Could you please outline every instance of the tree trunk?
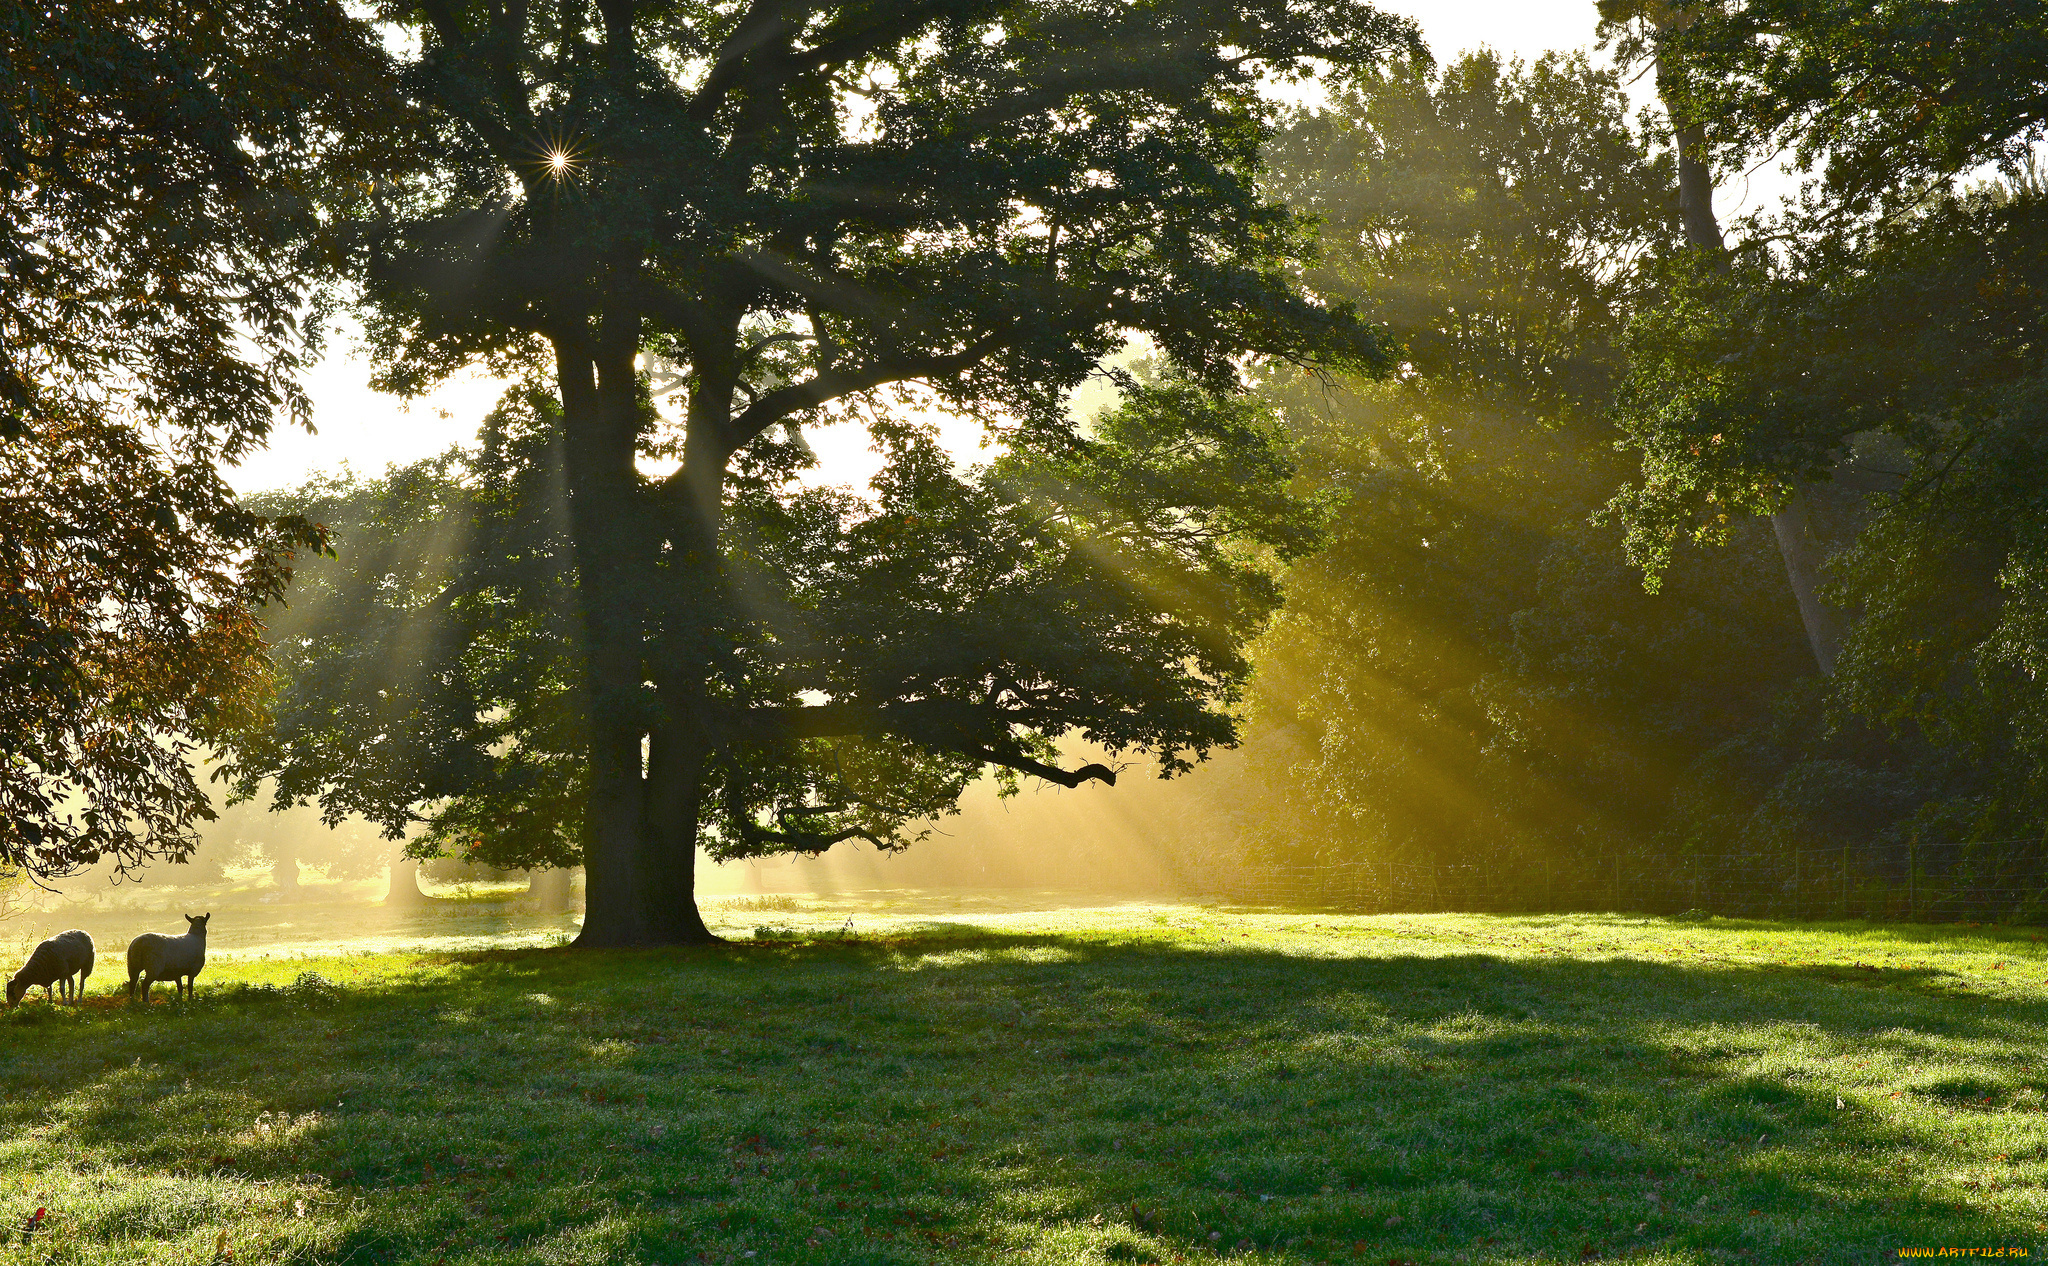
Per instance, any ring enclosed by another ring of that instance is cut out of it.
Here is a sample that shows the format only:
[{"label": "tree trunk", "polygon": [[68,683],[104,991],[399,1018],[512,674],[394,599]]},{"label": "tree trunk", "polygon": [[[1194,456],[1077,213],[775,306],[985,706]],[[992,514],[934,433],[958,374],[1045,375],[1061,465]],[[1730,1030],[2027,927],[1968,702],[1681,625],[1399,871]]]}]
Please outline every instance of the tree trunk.
[{"label": "tree trunk", "polygon": [[274,885],[283,894],[287,896],[296,895],[300,888],[298,865],[295,857],[278,855],[273,858],[271,872]]},{"label": "tree trunk", "polygon": [[1807,499],[1802,489],[1795,488],[1785,505],[1770,517],[1812,652],[1822,675],[1832,675],[1841,644],[1841,630],[1835,614],[1819,599],[1819,553],[1812,531]]},{"label": "tree trunk", "polygon": [[419,865],[416,859],[400,856],[392,861],[389,868],[389,884],[384,904],[388,906],[408,906],[425,904],[429,899],[420,886],[418,875]]},{"label": "tree trunk", "polygon": [[655,747],[647,663],[648,622],[640,608],[657,590],[653,513],[635,465],[641,406],[632,362],[638,345],[637,321],[610,319],[598,339],[573,330],[555,339],[564,423],[570,525],[576,551],[577,581],[592,731],[589,788],[585,817],[585,916],[577,947],[625,947],[715,940],[696,913],[693,896],[694,836],[703,751],[662,741],[664,775],[651,781],[643,759],[643,740]]},{"label": "tree trunk", "polygon": [[634,946],[653,943],[644,916],[640,859],[645,792],[637,733],[622,733],[623,727],[612,724],[593,737],[589,794],[585,812],[585,857],[586,891],[584,923],[574,945],[585,948]]},{"label": "tree trunk", "polygon": [[[704,685],[714,668],[704,657],[705,640],[688,629],[661,642],[662,671],[657,677],[663,708],[662,722],[650,740],[648,812],[642,854],[645,914],[650,933],[662,943],[701,944],[721,941],[705,924],[695,898],[694,874],[706,768],[713,752],[707,733]],[[667,507],[675,544],[676,594],[684,610],[717,611],[724,599],[718,573],[726,451],[723,422],[729,415],[735,377],[734,366],[700,366],[699,383],[691,398],[679,495]]]},{"label": "tree trunk", "polygon": [[[1660,98],[1672,127],[1676,150],[1678,190],[1682,227],[1688,244],[1725,260],[1725,244],[1712,203],[1714,188],[1711,171],[1706,162],[1705,125],[1682,114],[1675,104],[1681,87],[1661,56],[1652,64]],[[1669,22],[1658,26],[1660,36],[1670,29]]]},{"label": "tree trunk", "polygon": [[693,893],[697,830],[701,807],[704,768],[708,755],[704,742],[686,723],[669,722],[656,732],[651,745],[648,814],[641,858],[644,914],[651,938],[661,943],[701,944],[719,941],[703,921]]},{"label": "tree trunk", "polygon": [[530,872],[527,899],[539,911],[545,913],[559,913],[569,909],[572,878],[572,871],[564,868],[546,868]]}]

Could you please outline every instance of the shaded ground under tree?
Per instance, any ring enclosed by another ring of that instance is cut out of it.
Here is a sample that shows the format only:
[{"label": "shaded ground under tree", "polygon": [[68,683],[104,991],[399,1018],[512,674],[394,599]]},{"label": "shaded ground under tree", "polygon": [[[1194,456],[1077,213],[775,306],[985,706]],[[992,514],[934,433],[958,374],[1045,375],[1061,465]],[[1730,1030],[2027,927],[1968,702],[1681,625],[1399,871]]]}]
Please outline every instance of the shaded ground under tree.
[{"label": "shaded ground under tree", "polygon": [[239,1258],[471,1262],[743,1260],[820,1263],[1164,1261],[1212,1248],[1258,1262],[1421,1260],[1472,1250],[1501,1261],[1661,1253],[1657,1260],[1870,1261],[1909,1245],[2028,1244],[2041,1217],[2048,1010],[2042,946],[2021,936],[1600,919],[1254,917],[1164,907],[976,927],[902,924],[876,939],[809,934],[708,950],[569,955],[550,951],[223,964],[191,1008],[131,1015],[103,995],[77,1015],[24,1007],[0,1024],[0,1180],[50,1208],[50,1245],[112,1262],[206,1253],[224,1229]]}]

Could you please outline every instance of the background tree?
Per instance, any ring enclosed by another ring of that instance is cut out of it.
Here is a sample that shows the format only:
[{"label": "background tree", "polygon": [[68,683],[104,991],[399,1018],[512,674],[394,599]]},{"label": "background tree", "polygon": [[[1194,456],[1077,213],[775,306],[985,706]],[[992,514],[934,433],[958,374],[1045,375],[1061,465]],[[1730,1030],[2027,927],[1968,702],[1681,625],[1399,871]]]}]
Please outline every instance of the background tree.
[{"label": "background tree", "polygon": [[1670,823],[1674,797],[1691,762],[1756,721],[1798,666],[1797,615],[1783,590],[1758,591],[1738,569],[1771,560],[1766,532],[1738,556],[1688,556],[1684,579],[1651,596],[1622,555],[1620,529],[1588,521],[1631,474],[1605,415],[1628,364],[1622,346],[1629,321],[1656,298],[1656,268],[1681,242],[1671,154],[1629,123],[1617,78],[1579,58],[1552,56],[1527,67],[1478,52],[1437,69],[1407,64],[1358,78],[1324,111],[1298,119],[1271,148],[1275,187],[1325,226],[1319,287],[1356,300],[1405,344],[1397,382],[1324,384],[1276,375],[1268,386],[1303,445],[1303,482],[1343,497],[1327,547],[1288,569],[1286,607],[1255,649],[1254,710],[1243,761],[1191,787],[1215,813],[1219,831],[1260,840],[1260,862],[1360,859],[1487,866],[1491,874],[1538,877],[1547,860],[1568,883],[1578,862],[1610,869],[1617,851],[1639,858]]},{"label": "background tree", "polygon": [[216,471],[259,445],[280,410],[302,420],[306,408],[291,375],[317,344],[321,182],[354,180],[377,164],[378,138],[380,50],[338,5],[239,4],[226,11],[176,3],[87,3],[53,7],[11,4],[0,10],[0,604],[0,863],[45,881],[103,859],[122,869],[191,852],[194,821],[211,815],[188,761],[259,719],[267,681],[255,608],[278,593],[294,553],[319,541],[306,523],[255,516],[237,506]]},{"label": "background tree", "polygon": [[[1256,623],[1262,589],[1222,538],[1247,521],[1234,506],[1203,504],[1216,465],[1252,441],[1231,407],[1178,384],[1135,404],[1115,439],[1091,441],[1065,415],[1060,399],[1131,333],[1144,334],[1192,385],[1227,394],[1246,355],[1376,367],[1383,349],[1351,312],[1304,295],[1291,273],[1308,237],[1286,210],[1256,197],[1259,147],[1274,109],[1259,86],[1327,60],[1359,65],[1414,39],[1407,23],[1334,0],[812,5],[808,3],[533,4],[480,11],[435,3],[391,11],[421,42],[404,80],[436,138],[415,175],[378,193],[386,215],[368,241],[367,289],[390,386],[411,387],[479,356],[543,369],[559,407],[544,416],[574,558],[571,723],[583,727],[580,842],[589,884],[584,945],[704,938],[690,889],[700,828],[729,850],[813,849],[862,834],[886,841],[987,763],[1070,784],[1111,770],[1064,771],[1046,759],[1057,736],[1078,730],[1112,751],[1145,750],[1169,773],[1231,733],[1219,712],[1242,672],[1234,643]],[[860,414],[891,456],[873,507],[792,489],[798,456],[776,427]],[[928,437],[892,418],[914,381],[941,407],[984,418],[1015,456],[962,479]],[[485,710],[466,723],[466,763],[554,759],[537,729],[505,734]],[[650,408],[634,360],[651,348],[683,365],[680,418],[667,424]],[[330,810],[397,796],[333,781],[323,792]],[[483,800],[452,804],[486,840],[501,835]],[[639,464],[666,455],[678,465],[656,477]],[[1255,525],[1285,549],[1293,527]]]},{"label": "background tree", "polygon": [[1787,152],[1797,167],[1821,178],[1807,193],[1832,228],[1850,230],[1862,216],[1906,209],[1925,194],[1946,189],[1958,174],[1993,164],[2010,172],[2026,169],[2048,122],[2048,7],[2035,0],[1916,0],[1880,6],[1800,3],[1796,0],[1743,0],[1733,4],[1672,7],[1687,17],[1670,32],[1673,75],[1663,87],[1692,116],[1712,121],[1711,135],[1702,137],[1711,154],[1741,161]]},{"label": "background tree", "polygon": [[1597,414],[1621,368],[1617,343],[1643,258],[1671,241],[1668,161],[1653,158],[1628,124],[1616,80],[1579,59],[1549,57],[1528,68],[1481,51],[1439,69],[1412,63],[1357,78],[1325,111],[1296,120],[1272,150],[1278,189],[1323,220],[1325,248],[1319,285],[1362,302],[1404,343],[1403,379],[1386,385],[1354,384],[1334,397],[1305,382],[1275,381],[1308,447],[1307,478],[1342,491],[1347,507],[1326,550],[1290,571],[1286,611],[1258,649],[1260,727],[1284,726],[1303,747],[1286,758],[1298,783],[1288,806],[1328,829],[1310,834],[1334,854],[1424,861],[1498,852],[1534,789],[1488,787],[1493,730],[1480,686],[1504,668],[1517,612],[1532,604],[1550,542],[1592,509],[1619,473],[1600,445]]},{"label": "background tree", "polygon": [[[1739,514],[1771,506],[1789,486],[1816,489],[1837,607],[1855,613],[1829,691],[1793,695],[1803,706],[1744,737],[1703,767],[1698,829],[1768,850],[1802,834],[1871,844],[1901,874],[1909,844],[2036,841],[2044,828],[2042,770],[2034,734],[2031,550],[2042,466],[2038,281],[2044,204],[2025,159],[2039,133],[2038,6],[2001,9],[1995,24],[1971,5],[1801,8],[1765,2],[1704,10],[1670,38],[1686,108],[1717,121],[1707,138],[1722,163],[1747,163],[1782,147],[1815,176],[1801,204],[1740,242],[1728,268],[1676,272],[1667,302],[1640,324],[1623,421],[1645,456],[1643,482],[1622,500],[1635,557],[1656,569],[1675,541],[1719,541]],[[2007,180],[1971,189],[1972,169],[1988,161],[2007,166]]]},{"label": "background tree", "polygon": [[[327,881],[362,880],[380,876],[395,862],[403,869],[403,845],[386,840],[374,825],[355,819],[328,826],[311,807],[274,814],[267,796],[218,806],[216,819],[202,830],[202,846],[192,860],[202,875],[216,880],[225,878],[228,867],[260,867],[268,873],[274,892],[290,899],[302,895],[304,871]],[[416,884],[402,874],[393,877],[400,900],[418,889]],[[193,883],[200,875],[171,881]]]}]

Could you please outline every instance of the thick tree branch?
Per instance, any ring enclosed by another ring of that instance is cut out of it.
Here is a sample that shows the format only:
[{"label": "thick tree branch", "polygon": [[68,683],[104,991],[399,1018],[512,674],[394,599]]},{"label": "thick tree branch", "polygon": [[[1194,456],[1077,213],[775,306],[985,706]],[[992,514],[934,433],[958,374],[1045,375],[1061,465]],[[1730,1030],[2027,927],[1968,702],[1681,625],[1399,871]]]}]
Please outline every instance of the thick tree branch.
[{"label": "thick tree branch", "polygon": [[989,333],[955,353],[872,363],[841,370],[822,371],[807,380],[771,390],[738,415],[729,426],[729,440],[735,450],[789,415],[887,383],[941,377],[962,372],[1005,344],[1005,333]]},{"label": "thick tree branch", "polygon": [[929,0],[925,3],[880,8],[886,16],[866,27],[841,32],[828,27],[817,44],[809,50],[791,55],[786,64],[791,72],[798,73],[831,68],[864,58],[918,35],[936,18],[949,15],[958,20],[971,21],[975,15],[961,13],[957,0]]},{"label": "thick tree branch", "polygon": [[1092,763],[1070,772],[1017,755],[1004,756],[991,751],[981,753],[988,762],[1004,766],[1073,789],[1088,781],[1100,781],[1114,787],[1117,777],[1115,771],[1099,763]]},{"label": "thick tree branch", "polygon": [[776,850],[812,854],[822,853],[838,843],[851,839],[862,839],[882,849],[889,848],[888,842],[861,828],[843,828],[837,831],[816,833],[790,829],[771,831],[743,819],[739,824],[740,837],[749,845],[758,848],[765,845],[774,846]]},{"label": "thick tree branch", "polygon": [[715,301],[702,295],[688,296],[643,274],[635,279],[634,301],[649,317],[681,333],[694,362],[713,360],[730,353],[732,346],[732,331],[736,326],[732,302]]},{"label": "thick tree branch", "polygon": [[[1011,332],[1007,329],[986,334],[958,352],[869,363],[842,369],[822,370],[804,381],[779,387],[758,396],[742,411],[726,423],[714,439],[720,462],[764,431],[792,415],[834,400],[890,383],[942,377],[962,372],[1006,344]],[[687,464],[662,482],[661,492],[672,495],[686,483],[691,469]],[[699,443],[698,421],[693,419],[691,444]]]},{"label": "thick tree branch", "polygon": [[634,54],[637,46],[634,34],[635,7],[632,0],[598,0],[598,6],[606,31],[606,53],[615,66],[623,67]]},{"label": "thick tree branch", "polygon": [[771,93],[798,76],[870,56],[917,35],[939,16],[957,13],[958,6],[950,0],[932,0],[895,9],[883,8],[884,17],[866,26],[840,31],[828,25],[812,49],[791,51],[793,39],[815,7],[807,5],[792,14],[777,0],[757,0],[720,49],[714,67],[693,98],[687,114],[698,122],[708,121],[737,89],[755,95]]},{"label": "thick tree branch", "polygon": [[726,740],[806,739],[892,736],[1013,769],[1071,789],[1087,781],[1116,782],[1116,772],[1096,762],[1070,772],[981,737],[1006,732],[1011,725],[1027,720],[1023,710],[979,706],[950,700],[922,700],[875,706],[842,703],[752,708],[726,714],[715,727]]},{"label": "thick tree branch", "polygon": [[[808,13],[808,6],[794,15],[787,13],[788,0],[755,0],[720,48],[712,69],[688,105],[686,116],[697,122],[708,122],[746,77],[751,64],[771,45],[780,44],[786,47]],[[763,75],[747,85],[756,88],[774,83],[773,77]]]},{"label": "thick tree branch", "polygon": [[517,172],[525,165],[518,130],[534,131],[534,124],[511,50],[523,48],[523,32],[511,40],[499,41],[494,53],[481,52],[449,0],[424,0],[424,10],[436,35],[446,49],[452,64],[443,72],[475,84],[479,80],[470,78],[468,65],[480,62],[484,70],[480,81],[496,85],[499,91],[489,96],[467,92],[451,94],[447,101],[490,147],[497,159]]}]

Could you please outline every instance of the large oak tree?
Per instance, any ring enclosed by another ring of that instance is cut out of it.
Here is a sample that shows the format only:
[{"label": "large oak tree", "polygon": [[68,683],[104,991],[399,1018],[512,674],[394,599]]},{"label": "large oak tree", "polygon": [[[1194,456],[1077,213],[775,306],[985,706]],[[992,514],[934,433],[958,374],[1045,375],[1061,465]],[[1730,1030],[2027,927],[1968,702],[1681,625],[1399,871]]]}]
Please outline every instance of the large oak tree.
[{"label": "large oak tree", "polygon": [[[414,607],[422,619],[471,603],[466,630],[427,642],[438,729],[411,783],[375,750],[406,744],[389,728],[349,744],[363,712],[330,706],[248,766],[397,825],[431,803],[481,841],[534,838],[534,797],[573,783],[589,896],[584,945],[705,938],[691,892],[700,830],[720,853],[821,848],[846,837],[885,841],[987,764],[1067,784],[1114,776],[1106,766],[1063,769],[1053,743],[1074,731],[1113,751],[1149,750],[1168,772],[1232,733],[1222,712],[1244,670],[1238,649],[1273,596],[1233,537],[1298,548],[1298,511],[1267,496],[1276,459],[1269,431],[1228,401],[1247,357],[1383,369],[1387,351],[1352,311],[1305,293],[1296,274],[1311,234],[1255,186],[1272,107],[1264,83],[1414,45],[1409,25],[1347,0],[963,0],[908,3],[430,2],[386,12],[418,39],[404,82],[435,137],[410,179],[380,185],[364,246],[365,286],[388,386],[411,387],[483,357],[545,385],[519,403],[527,476],[477,486],[545,488],[560,519],[540,557],[559,570],[565,611],[511,604],[560,631],[559,708],[472,688],[494,622],[475,615],[482,579],[426,585]],[[891,461],[872,501],[796,490],[797,424],[864,417]],[[1067,418],[1063,397],[1134,334],[1150,340],[1171,371],[1097,436]],[[965,476],[901,412],[910,383],[938,408],[983,419],[1011,456]],[[639,357],[653,351],[675,366],[676,416],[654,409]],[[567,733],[582,745],[573,778],[534,772]]]}]

